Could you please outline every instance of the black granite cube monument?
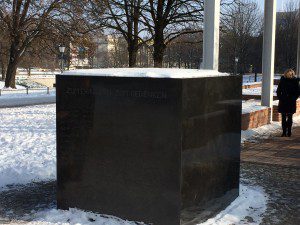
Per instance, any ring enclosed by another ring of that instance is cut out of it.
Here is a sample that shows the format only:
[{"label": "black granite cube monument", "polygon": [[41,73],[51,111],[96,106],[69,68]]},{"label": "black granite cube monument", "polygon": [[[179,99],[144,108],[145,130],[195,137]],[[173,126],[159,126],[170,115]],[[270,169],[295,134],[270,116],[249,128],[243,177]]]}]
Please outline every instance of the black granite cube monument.
[{"label": "black granite cube monument", "polygon": [[225,207],[238,196],[239,182],[241,115],[241,77],[222,74],[212,71],[191,70],[127,69],[122,70],[104,69],[94,70],[70,71],[57,76],[57,177],[58,188],[57,199],[58,208],[65,209],[72,207],[115,216],[125,219],[157,225],[181,225],[195,224],[213,215]]}]

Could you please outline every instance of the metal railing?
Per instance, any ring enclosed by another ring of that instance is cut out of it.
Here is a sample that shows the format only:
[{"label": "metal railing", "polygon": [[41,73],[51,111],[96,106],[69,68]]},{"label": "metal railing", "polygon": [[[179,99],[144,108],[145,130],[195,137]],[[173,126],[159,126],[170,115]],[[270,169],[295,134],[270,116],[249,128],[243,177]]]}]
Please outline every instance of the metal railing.
[{"label": "metal railing", "polygon": [[[55,88],[48,88],[50,87],[44,88],[28,88],[28,87],[24,89],[0,89],[0,95],[1,97],[3,93],[6,92],[16,93],[17,91],[17,93],[22,92],[26,92],[27,95],[31,94],[30,93],[30,91],[44,91],[48,94],[50,94],[50,90],[55,90]],[[31,92],[34,93],[38,93],[36,92]],[[37,92],[40,93],[42,92]]]}]

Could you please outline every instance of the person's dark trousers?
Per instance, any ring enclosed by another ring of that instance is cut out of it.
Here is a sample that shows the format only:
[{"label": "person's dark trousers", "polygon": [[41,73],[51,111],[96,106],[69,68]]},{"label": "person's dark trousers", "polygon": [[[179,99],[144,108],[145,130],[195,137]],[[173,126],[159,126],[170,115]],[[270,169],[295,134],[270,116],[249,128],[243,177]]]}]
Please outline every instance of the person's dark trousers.
[{"label": "person's dark trousers", "polygon": [[283,132],[282,136],[289,136],[289,137],[291,136],[291,132],[293,121],[293,114],[282,113],[281,116],[282,114],[282,128]]}]

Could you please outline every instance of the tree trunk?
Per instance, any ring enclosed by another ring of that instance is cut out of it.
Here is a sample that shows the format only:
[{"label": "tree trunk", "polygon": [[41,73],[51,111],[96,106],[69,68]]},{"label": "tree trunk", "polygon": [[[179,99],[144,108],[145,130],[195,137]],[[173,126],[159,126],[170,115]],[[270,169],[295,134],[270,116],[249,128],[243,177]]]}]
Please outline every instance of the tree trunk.
[{"label": "tree trunk", "polygon": [[162,68],[163,67],[163,63],[164,53],[166,49],[166,46],[164,42],[164,38],[163,31],[159,32],[158,31],[154,40],[154,50],[153,55],[154,63],[154,67],[158,68]]},{"label": "tree trunk", "polygon": [[137,42],[136,44],[133,40],[133,43],[128,42],[128,64],[130,68],[136,67],[137,59],[137,55],[138,51]]},{"label": "tree trunk", "polygon": [[154,51],[153,55],[154,63],[154,67],[158,68],[162,68],[163,67],[163,63],[164,53],[166,48],[164,44],[160,44],[158,45],[154,45]]},{"label": "tree trunk", "polygon": [[7,65],[3,62],[1,64],[1,71],[2,69],[1,74],[2,72],[1,76],[2,74],[2,80],[4,81],[6,76],[6,72],[7,68],[6,69]]},{"label": "tree trunk", "polygon": [[29,67],[25,70],[27,70],[27,75],[30,76],[31,76],[31,67]]},{"label": "tree trunk", "polygon": [[19,40],[16,38],[11,45],[10,49],[9,62],[7,68],[5,82],[5,87],[7,88],[11,87],[12,88],[16,88],[15,84],[15,80],[17,68],[19,62],[20,56],[18,53],[18,50]]},{"label": "tree trunk", "polygon": [[17,63],[14,59],[14,61],[10,62],[7,69],[5,81],[5,87],[7,88],[11,87],[9,88],[16,88],[15,83],[15,79],[17,67]]}]

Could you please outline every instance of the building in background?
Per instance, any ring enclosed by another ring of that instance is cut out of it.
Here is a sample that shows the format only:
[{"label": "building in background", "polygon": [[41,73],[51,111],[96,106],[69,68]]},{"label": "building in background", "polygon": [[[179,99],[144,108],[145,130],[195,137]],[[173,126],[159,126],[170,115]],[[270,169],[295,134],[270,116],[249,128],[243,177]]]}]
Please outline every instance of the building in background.
[{"label": "building in background", "polygon": [[79,46],[81,47],[76,46],[71,43],[70,44],[70,61],[69,68],[70,70],[77,69],[84,69],[91,68],[91,66],[90,61],[86,55],[86,47]]}]

